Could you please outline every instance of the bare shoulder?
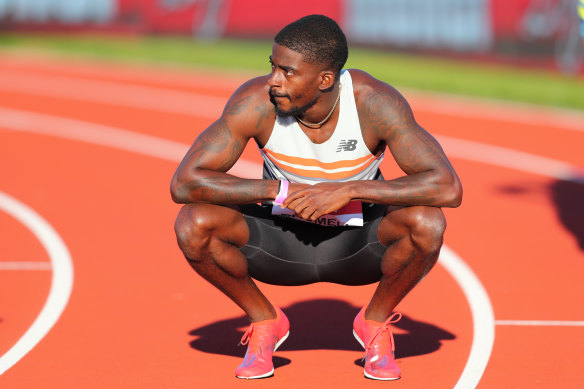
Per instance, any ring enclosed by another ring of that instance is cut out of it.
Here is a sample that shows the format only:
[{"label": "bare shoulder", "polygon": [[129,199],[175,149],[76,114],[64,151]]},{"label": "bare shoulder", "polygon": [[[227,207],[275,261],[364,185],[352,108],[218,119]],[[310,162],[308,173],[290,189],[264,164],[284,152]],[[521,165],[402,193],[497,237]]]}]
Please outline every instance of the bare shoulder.
[{"label": "bare shoulder", "polygon": [[355,98],[360,120],[366,131],[369,137],[375,136],[382,140],[387,140],[390,135],[402,129],[411,128],[416,125],[410,106],[402,94],[390,85],[380,80],[361,70],[355,69],[350,69],[350,73],[352,78]]},{"label": "bare shoulder", "polygon": [[268,94],[269,88],[267,81],[269,76],[261,76],[250,80],[241,85],[231,96],[226,105],[221,116],[226,122],[232,130],[247,138],[258,137],[273,127],[276,115]]}]

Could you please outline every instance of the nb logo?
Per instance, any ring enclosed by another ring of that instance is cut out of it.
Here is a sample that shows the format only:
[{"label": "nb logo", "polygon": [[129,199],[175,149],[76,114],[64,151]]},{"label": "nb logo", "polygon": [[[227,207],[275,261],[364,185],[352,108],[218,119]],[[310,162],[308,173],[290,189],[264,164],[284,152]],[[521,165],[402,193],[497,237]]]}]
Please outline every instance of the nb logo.
[{"label": "nb logo", "polygon": [[348,140],[341,140],[338,146],[337,151],[337,152],[346,151],[353,151],[356,149],[356,145],[358,141],[354,139],[350,139]]}]

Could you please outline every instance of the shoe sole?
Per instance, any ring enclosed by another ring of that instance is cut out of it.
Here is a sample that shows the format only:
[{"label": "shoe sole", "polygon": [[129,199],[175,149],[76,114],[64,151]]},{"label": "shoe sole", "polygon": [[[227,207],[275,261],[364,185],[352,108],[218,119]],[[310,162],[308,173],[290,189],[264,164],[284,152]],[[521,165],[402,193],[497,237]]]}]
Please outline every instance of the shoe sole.
[{"label": "shoe sole", "polygon": [[[236,378],[245,379],[257,379],[266,378],[272,376],[274,372],[274,368],[271,368],[273,369],[269,372],[261,375],[249,377],[241,376],[237,376],[236,374]],[[290,331],[288,331],[276,344],[274,348],[274,353],[278,348],[288,337],[290,333]]]},{"label": "shoe sole", "polygon": [[[364,376],[370,379],[386,381],[397,380],[401,378],[401,377],[390,378],[382,377],[377,377],[369,374],[364,370]],[[364,343],[357,334],[355,330],[353,330],[353,334],[355,338],[360,344],[363,348],[364,349],[365,349],[365,345]]]}]

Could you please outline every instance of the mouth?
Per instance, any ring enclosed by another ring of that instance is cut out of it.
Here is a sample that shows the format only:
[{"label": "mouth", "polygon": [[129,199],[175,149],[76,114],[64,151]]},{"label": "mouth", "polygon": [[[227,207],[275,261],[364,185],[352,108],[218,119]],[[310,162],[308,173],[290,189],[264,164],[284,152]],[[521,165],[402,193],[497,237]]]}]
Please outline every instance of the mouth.
[{"label": "mouth", "polygon": [[289,100],[290,100],[290,96],[286,94],[277,94],[271,90],[270,89],[269,94],[270,96],[275,99],[280,99],[285,98]]}]

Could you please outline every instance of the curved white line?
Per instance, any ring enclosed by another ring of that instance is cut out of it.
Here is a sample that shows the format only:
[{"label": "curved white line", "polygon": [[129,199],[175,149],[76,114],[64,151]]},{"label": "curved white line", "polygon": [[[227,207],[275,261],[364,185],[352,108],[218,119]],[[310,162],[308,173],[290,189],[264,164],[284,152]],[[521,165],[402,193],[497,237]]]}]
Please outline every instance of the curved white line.
[{"label": "curved white line", "polygon": [[476,388],[485,370],[491,354],[494,342],[495,334],[495,325],[493,309],[486,291],[479,279],[468,265],[455,253],[448,246],[443,246],[440,254],[439,263],[451,274],[463,291],[466,297],[471,310],[473,325],[473,337],[471,350],[462,374],[454,389]]},{"label": "curved white line", "polygon": [[[47,115],[9,109],[0,108],[0,127],[82,141],[173,161],[179,161],[189,146],[176,142],[106,126]],[[494,320],[492,316],[492,308],[487,295],[479,280],[465,263],[449,248],[444,247],[440,258],[440,262],[459,284],[465,294],[473,315],[474,335],[470,355],[458,384],[457,388],[466,388],[479,380],[489,359],[494,339]],[[234,174],[249,177],[258,177],[261,173],[261,165],[253,162],[241,161],[230,171]]]},{"label": "curved white line", "polygon": [[24,204],[0,191],[0,209],[9,214],[26,226],[37,238],[45,248],[49,256],[53,270],[50,290],[46,301],[41,311],[33,323],[19,340],[0,359],[0,376],[28,353],[50,330],[59,318],[67,304],[72,290],[73,282],[73,268],[71,258],[66,246],[58,234],[49,223],[33,210]]},{"label": "curved white line", "polygon": [[[106,146],[173,161],[179,161],[189,146],[179,143],[147,135],[135,133],[125,130],[82,121],[4,108],[0,108],[0,127],[76,140]],[[445,245],[442,251],[439,262],[452,275],[463,291],[471,308],[474,332],[470,354],[462,374],[457,384],[456,388],[471,388],[477,385],[488,363],[493,346],[495,325],[491,303],[485,290],[480,281],[464,261]],[[455,157],[519,170],[560,179],[579,181],[579,169],[566,163],[504,148],[442,136],[438,138],[449,154]],[[241,160],[230,172],[246,177],[258,177],[261,171],[261,165]]]}]

